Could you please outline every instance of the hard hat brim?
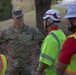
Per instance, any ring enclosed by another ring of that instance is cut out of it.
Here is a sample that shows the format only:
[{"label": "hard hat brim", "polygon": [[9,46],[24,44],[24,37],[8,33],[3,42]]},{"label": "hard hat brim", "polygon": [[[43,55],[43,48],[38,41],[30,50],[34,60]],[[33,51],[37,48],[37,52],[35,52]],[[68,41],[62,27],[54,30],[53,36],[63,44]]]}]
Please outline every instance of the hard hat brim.
[{"label": "hard hat brim", "polygon": [[44,19],[44,20],[48,18],[49,18],[54,21],[60,21],[60,19],[57,19],[52,16],[49,17],[48,15],[42,18]]},{"label": "hard hat brim", "polygon": [[75,18],[76,16],[76,14],[69,14],[71,15],[67,15],[63,18]]}]

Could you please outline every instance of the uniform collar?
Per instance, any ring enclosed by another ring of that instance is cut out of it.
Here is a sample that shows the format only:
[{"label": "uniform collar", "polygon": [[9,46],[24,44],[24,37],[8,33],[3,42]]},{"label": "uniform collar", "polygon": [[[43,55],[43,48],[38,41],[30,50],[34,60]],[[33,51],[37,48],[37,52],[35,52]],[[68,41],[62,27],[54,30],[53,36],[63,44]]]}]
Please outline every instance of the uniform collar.
[{"label": "uniform collar", "polygon": [[13,27],[13,28],[18,31],[27,31],[28,29],[28,25],[24,24],[24,27],[20,29],[15,28],[14,24]]}]

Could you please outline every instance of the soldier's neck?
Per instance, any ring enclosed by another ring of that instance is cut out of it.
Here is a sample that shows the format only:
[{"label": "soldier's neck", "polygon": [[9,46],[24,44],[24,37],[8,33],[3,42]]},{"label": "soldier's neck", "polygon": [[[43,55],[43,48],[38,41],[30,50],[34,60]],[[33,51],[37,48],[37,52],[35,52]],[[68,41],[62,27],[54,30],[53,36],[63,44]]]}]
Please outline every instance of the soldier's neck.
[{"label": "soldier's neck", "polygon": [[22,29],[24,26],[24,24],[20,25],[14,24],[14,27],[17,29]]}]

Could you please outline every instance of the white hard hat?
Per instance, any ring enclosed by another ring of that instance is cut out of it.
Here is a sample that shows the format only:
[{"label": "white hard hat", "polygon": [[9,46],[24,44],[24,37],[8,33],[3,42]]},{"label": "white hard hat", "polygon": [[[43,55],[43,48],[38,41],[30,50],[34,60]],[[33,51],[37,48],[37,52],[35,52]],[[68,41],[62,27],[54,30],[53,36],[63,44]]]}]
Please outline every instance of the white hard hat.
[{"label": "white hard hat", "polygon": [[71,5],[67,8],[65,17],[63,18],[75,18],[76,16],[76,4],[72,5]]},{"label": "white hard hat", "polygon": [[60,12],[54,9],[49,9],[51,10],[46,11],[45,16],[44,14],[43,19],[45,19],[49,18],[53,20],[54,21],[61,21],[61,19]]}]

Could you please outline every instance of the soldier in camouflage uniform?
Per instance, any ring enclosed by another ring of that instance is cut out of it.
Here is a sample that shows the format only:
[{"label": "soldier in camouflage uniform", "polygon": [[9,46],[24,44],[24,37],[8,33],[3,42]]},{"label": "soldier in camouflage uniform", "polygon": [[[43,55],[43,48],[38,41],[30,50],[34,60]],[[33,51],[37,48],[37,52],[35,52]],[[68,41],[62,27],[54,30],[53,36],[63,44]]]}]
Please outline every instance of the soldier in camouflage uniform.
[{"label": "soldier in camouflage uniform", "polygon": [[2,52],[6,55],[6,57],[8,62],[8,66],[6,75],[34,75],[33,71],[32,71],[33,69],[32,65],[35,65],[30,62],[32,61],[30,57],[32,56],[32,54],[36,53],[31,51],[34,51],[35,48],[36,50],[38,46],[36,47],[34,46],[38,43],[39,45],[43,40],[44,36],[43,38],[43,35],[38,31],[39,30],[31,26],[24,24],[23,17],[22,9],[18,8],[17,8],[13,10],[12,13],[12,18],[14,22],[14,24],[3,29],[2,31],[3,33],[3,37],[1,39],[4,43],[5,41],[7,45],[6,48],[8,50]]}]

